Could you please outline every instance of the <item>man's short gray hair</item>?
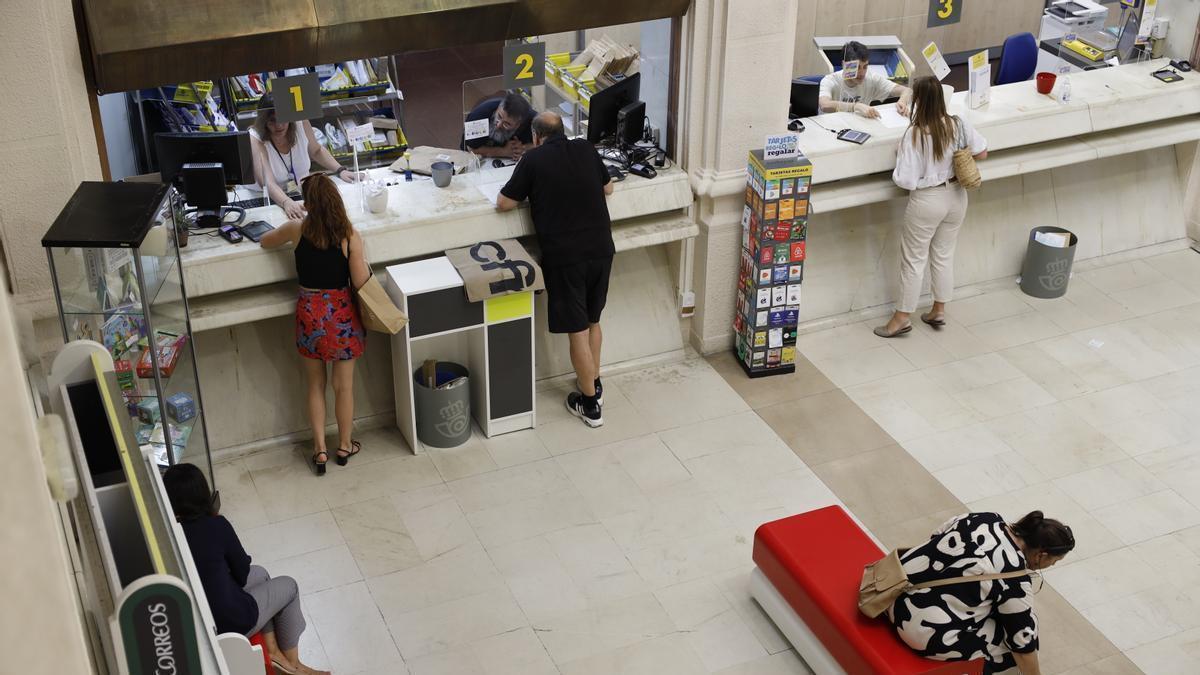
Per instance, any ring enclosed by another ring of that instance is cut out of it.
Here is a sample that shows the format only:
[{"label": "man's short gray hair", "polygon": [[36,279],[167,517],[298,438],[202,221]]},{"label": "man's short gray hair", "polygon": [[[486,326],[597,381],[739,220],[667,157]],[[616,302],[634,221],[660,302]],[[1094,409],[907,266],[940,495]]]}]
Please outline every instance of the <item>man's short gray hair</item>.
[{"label": "man's short gray hair", "polygon": [[537,115],[532,122],[532,131],[540,137],[546,139],[564,135],[564,128],[562,119],[558,114],[551,112],[544,112]]}]

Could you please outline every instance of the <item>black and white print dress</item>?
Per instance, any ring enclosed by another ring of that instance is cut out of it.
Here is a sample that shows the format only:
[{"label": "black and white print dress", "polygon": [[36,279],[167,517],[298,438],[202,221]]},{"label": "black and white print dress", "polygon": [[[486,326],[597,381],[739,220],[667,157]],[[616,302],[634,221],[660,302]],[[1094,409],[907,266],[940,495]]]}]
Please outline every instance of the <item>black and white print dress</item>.
[{"label": "black and white print dress", "polygon": [[[989,673],[1016,666],[1011,652],[1032,653],[1039,647],[1037,620],[1029,601],[1033,593],[1029,575],[1007,579],[957,584],[913,591],[901,596],[888,612],[888,617],[904,642],[922,656],[935,660],[950,661],[986,659]],[[914,584],[952,577],[1012,572],[1026,569],[1025,558],[1007,530],[1004,519],[996,513],[968,513],[952,519],[940,527],[927,542],[904,553],[901,558],[905,572]]]}]

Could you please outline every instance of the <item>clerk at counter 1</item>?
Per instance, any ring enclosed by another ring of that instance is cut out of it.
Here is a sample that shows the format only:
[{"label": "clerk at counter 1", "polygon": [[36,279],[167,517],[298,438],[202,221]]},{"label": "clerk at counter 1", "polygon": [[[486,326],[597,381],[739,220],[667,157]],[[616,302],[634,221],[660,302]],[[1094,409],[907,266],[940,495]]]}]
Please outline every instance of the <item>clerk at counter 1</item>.
[{"label": "clerk at counter 1", "polygon": [[489,120],[489,136],[464,141],[462,148],[482,157],[518,160],[525,152],[533,147],[531,123],[536,113],[524,96],[516,92],[510,92],[505,95],[487,99],[475,106],[467,116],[465,121]]},{"label": "clerk at counter 1", "polygon": [[256,182],[272,201],[283,209],[289,220],[299,220],[305,216],[303,206],[289,195],[298,194],[300,181],[308,176],[314,163],[332,172],[346,182],[355,182],[358,177],[354,172],[341,166],[324,144],[317,141],[310,121],[279,123],[276,118],[271,94],[265,94],[259,102],[257,116],[250,133]]},{"label": "clerk at counter 1", "polygon": [[822,113],[842,111],[855,113],[864,117],[877,118],[880,114],[870,105],[874,102],[893,97],[899,97],[896,107],[897,112],[906,117],[909,113],[912,91],[908,87],[894,83],[881,74],[870,71],[870,52],[866,46],[856,41],[850,41],[845,44],[843,52],[843,69],[827,75],[820,82],[818,105]]}]

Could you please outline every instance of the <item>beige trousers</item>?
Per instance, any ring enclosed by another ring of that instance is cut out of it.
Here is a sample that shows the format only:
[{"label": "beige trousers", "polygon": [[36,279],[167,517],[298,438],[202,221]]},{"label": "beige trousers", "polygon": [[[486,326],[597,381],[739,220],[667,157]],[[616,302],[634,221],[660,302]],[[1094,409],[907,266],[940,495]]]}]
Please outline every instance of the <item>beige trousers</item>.
[{"label": "beige trousers", "polygon": [[911,313],[916,311],[927,263],[930,271],[932,296],[935,302],[949,302],[953,291],[953,256],[959,231],[964,220],[967,206],[967,192],[956,182],[941,186],[910,191],[901,238],[900,293],[896,309],[901,312]]}]

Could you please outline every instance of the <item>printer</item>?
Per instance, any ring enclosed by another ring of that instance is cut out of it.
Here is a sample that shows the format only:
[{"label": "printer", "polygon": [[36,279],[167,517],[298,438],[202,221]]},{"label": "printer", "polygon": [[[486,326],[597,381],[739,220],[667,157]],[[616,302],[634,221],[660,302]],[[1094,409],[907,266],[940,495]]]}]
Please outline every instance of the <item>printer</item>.
[{"label": "printer", "polygon": [[1039,42],[1060,38],[1069,34],[1081,35],[1103,30],[1109,9],[1092,0],[1054,0],[1044,11],[1040,27]]}]

